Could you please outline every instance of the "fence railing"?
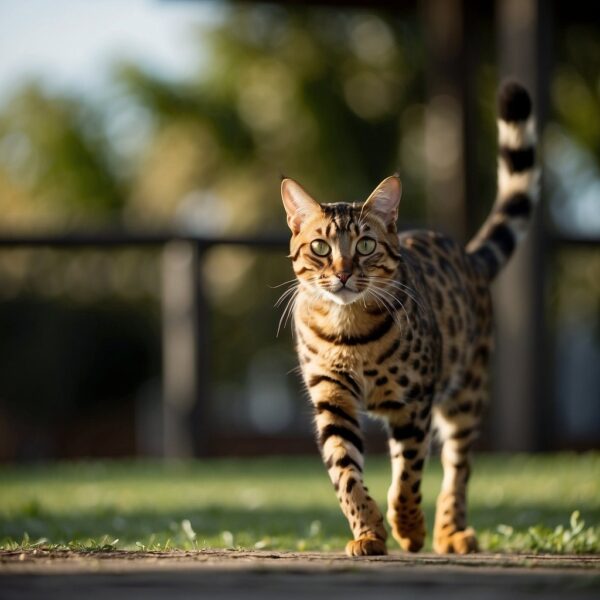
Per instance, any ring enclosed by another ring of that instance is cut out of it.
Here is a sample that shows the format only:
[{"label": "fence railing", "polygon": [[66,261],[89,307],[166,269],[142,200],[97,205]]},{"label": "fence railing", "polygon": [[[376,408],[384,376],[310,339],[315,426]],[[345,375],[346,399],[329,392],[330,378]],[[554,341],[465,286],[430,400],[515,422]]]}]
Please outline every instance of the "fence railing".
[{"label": "fence railing", "polygon": [[161,275],[162,365],[162,405],[163,429],[162,452],[165,457],[184,457],[207,454],[210,436],[209,397],[211,387],[210,324],[211,320],[201,274],[201,263],[204,252],[217,245],[240,246],[258,250],[286,250],[289,244],[288,236],[272,234],[259,237],[236,237],[200,236],[177,232],[147,232],[101,231],[57,234],[21,235],[6,234],[0,235],[0,250],[12,248],[48,248],[69,250],[91,247],[109,250],[126,247],[162,246]]},{"label": "fence railing", "polygon": [[[25,248],[49,248],[70,250],[89,247],[107,249],[129,247],[162,247],[161,274],[162,366],[162,403],[163,429],[162,452],[165,457],[200,456],[210,451],[208,444],[211,437],[211,424],[209,416],[211,381],[211,349],[210,330],[211,318],[201,274],[201,264],[204,252],[212,247],[221,245],[240,246],[258,250],[287,250],[289,239],[286,234],[270,234],[259,237],[249,236],[228,237],[216,236],[200,236],[178,232],[149,232],[102,231],[34,235],[0,234],[0,249]],[[600,239],[592,236],[580,237],[554,233],[546,236],[546,249],[553,252],[562,247],[598,248]],[[502,403],[503,398],[497,398],[495,403]]]}]

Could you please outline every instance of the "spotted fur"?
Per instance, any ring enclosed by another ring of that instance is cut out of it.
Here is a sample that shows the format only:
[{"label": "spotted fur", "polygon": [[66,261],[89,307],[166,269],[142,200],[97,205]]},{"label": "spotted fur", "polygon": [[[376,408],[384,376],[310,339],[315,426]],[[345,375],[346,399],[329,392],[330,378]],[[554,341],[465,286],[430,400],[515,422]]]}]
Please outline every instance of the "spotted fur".
[{"label": "spotted fur", "polygon": [[387,426],[393,478],[388,493],[387,517],[393,536],[404,550],[419,551],[426,539],[420,487],[433,424],[441,441],[444,476],[436,511],[433,545],[437,552],[469,553],[477,549],[475,533],[466,523],[466,498],[471,446],[476,438],[485,401],[491,348],[492,314],[489,284],[509,258],[525,231],[536,200],[535,129],[528,93],[520,86],[510,82],[500,93],[498,198],[489,218],[465,249],[445,235],[430,231],[395,232],[401,189],[400,180],[394,176],[383,181],[364,204],[317,204],[295,180],[283,179],[282,196],[292,234],[290,255],[297,282],[293,300],[294,325],[302,374],[312,402],[321,454],[354,537],[345,548],[349,555],[386,554],[386,530],[382,515],[363,482],[363,443],[359,415],[363,410],[384,420]]}]

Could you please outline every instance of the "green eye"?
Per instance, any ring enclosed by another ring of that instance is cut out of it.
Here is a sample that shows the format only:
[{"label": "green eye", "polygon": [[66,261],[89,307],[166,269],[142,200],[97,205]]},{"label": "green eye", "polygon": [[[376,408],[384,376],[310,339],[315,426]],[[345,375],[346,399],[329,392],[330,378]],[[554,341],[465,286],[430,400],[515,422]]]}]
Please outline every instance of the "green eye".
[{"label": "green eye", "polygon": [[311,248],[314,253],[319,256],[328,256],[331,251],[329,244],[323,240],[318,239],[311,242]]},{"label": "green eye", "polygon": [[362,255],[367,255],[372,254],[376,247],[376,241],[370,238],[363,238],[359,240],[356,246],[357,252]]}]

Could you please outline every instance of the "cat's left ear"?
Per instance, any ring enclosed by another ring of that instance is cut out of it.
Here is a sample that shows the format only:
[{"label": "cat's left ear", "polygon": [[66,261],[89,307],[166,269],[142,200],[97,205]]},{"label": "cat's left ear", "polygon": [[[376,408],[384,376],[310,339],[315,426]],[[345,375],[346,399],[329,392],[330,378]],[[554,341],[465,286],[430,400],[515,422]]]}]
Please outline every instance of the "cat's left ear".
[{"label": "cat's left ear", "polygon": [[383,180],[371,194],[364,204],[364,209],[370,211],[382,219],[386,226],[395,225],[398,217],[398,209],[402,192],[402,186],[401,181],[398,176],[394,175]]},{"label": "cat's left ear", "polygon": [[283,178],[281,186],[281,193],[283,202],[287,215],[287,219],[288,225],[295,235],[299,232],[304,222],[321,211],[320,205],[306,192],[302,186],[292,179],[288,178]]}]

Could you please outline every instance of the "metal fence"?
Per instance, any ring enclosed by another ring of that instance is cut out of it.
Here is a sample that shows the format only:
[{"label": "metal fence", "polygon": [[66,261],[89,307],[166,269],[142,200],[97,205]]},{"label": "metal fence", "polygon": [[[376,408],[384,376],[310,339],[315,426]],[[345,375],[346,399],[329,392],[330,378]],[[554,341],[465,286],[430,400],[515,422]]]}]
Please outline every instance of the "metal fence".
[{"label": "metal fence", "polygon": [[0,236],[0,249],[17,248],[40,248],[69,249],[98,248],[108,250],[126,247],[162,247],[161,282],[162,356],[162,407],[163,429],[162,452],[165,457],[180,457],[205,454],[208,450],[210,426],[208,410],[211,385],[210,360],[210,314],[201,274],[201,263],[204,252],[217,245],[241,246],[261,250],[287,249],[289,243],[287,237],[275,235],[259,237],[218,237],[183,235],[172,233],[81,232],[55,235]]},{"label": "metal fence", "polygon": [[[286,235],[273,235],[261,237],[216,237],[185,235],[169,232],[142,233],[105,231],[101,232],[81,232],[57,235],[4,235],[0,237],[0,249],[27,248],[47,248],[71,250],[90,248],[110,250],[127,247],[162,247],[161,269],[162,371],[162,454],[167,457],[201,456],[210,453],[211,430],[213,425],[210,420],[211,368],[210,310],[201,273],[201,263],[206,250],[219,245],[239,246],[264,251],[287,251],[288,239]],[[491,446],[498,449],[507,449],[501,441],[508,436],[513,444],[528,444],[534,449],[547,449],[552,446],[549,439],[555,417],[547,407],[556,405],[546,397],[546,407],[537,417],[537,425],[516,433],[512,424],[524,411],[535,412],[535,398],[531,398],[529,406],[524,406],[507,422],[491,423]],[[527,374],[527,382],[513,376],[511,381],[494,386],[493,407],[507,407],[513,402],[512,389],[536,381],[551,398],[553,386],[547,375],[552,372],[551,345],[532,349],[540,355],[533,362],[537,369]],[[550,261],[553,254],[566,247],[598,248],[600,239],[572,237],[555,234],[545,234],[542,253],[545,261]],[[543,301],[537,308],[538,316],[519,336],[528,339],[529,345],[537,339],[549,340],[548,325],[544,320],[545,308],[544,294],[537,290]],[[505,346],[498,350],[510,356],[499,356],[499,363],[513,363],[513,348]],[[496,380],[503,376],[496,363]]]}]

